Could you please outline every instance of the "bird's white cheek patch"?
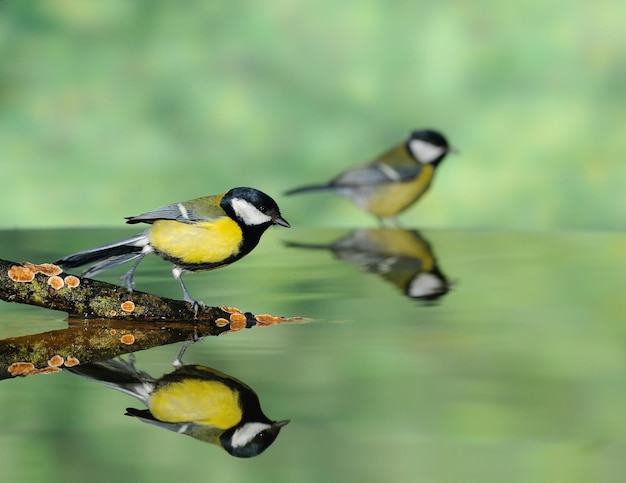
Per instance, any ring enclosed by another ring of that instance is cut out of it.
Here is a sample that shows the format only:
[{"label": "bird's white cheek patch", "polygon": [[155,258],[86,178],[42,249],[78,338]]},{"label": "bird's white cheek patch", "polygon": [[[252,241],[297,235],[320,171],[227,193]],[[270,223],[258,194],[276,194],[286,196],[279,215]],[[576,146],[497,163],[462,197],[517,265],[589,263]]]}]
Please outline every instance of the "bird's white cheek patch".
[{"label": "bird's white cheek patch", "polygon": [[439,146],[418,139],[414,139],[409,141],[409,148],[414,157],[419,161],[426,164],[430,163],[434,161],[440,157],[445,151],[445,149]]},{"label": "bird's white cheek patch", "polygon": [[263,213],[253,205],[247,201],[236,197],[232,202],[232,206],[235,213],[246,225],[258,225],[270,222],[272,221],[271,217]]},{"label": "bird's white cheek patch", "polygon": [[408,292],[409,296],[414,297],[421,297],[428,296],[441,291],[443,288],[443,284],[440,279],[432,274],[426,273],[422,273],[411,282]]},{"label": "bird's white cheek patch", "polygon": [[232,442],[232,446],[235,448],[243,447],[255,438],[258,434],[271,428],[271,425],[257,422],[252,423],[247,423],[243,426],[235,431],[233,435]]}]

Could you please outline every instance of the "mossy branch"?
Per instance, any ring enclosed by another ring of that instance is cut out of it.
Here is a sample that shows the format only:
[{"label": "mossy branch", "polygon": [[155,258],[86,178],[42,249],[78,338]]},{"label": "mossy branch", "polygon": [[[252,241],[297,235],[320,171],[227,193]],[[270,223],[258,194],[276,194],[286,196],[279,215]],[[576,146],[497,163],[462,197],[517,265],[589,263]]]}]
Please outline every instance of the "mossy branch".
[{"label": "mossy branch", "polygon": [[244,313],[233,307],[201,307],[196,316],[191,305],[183,301],[165,298],[142,292],[129,293],[126,288],[100,281],[63,274],[59,267],[50,264],[36,265],[26,262],[19,264],[0,259],[0,300],[42,307],[65,312],[69,315],[69,329],[0,340],[0,380],[16,376],[60,371],[59,367],[108,359],[127,353],[172,343],[241,330],[258,325],[264,326],[303,320],[299,317],[289,318]]},{"label": "mossy branch", "polygon": [[20,264],[0,259],[0,299],[9,302],[38,306],[53,310],[63,311],[73,318],[136,321],[168,321],[175,322],[188,321],[192,323],[203,322],[232,325],[241,328],[259,323],[277,323],[282,319],[265,315],[255,316],[249,313],[242,314],[237,308],[202,306],[195,315],[192,305],[184,301],[171,299],[137,291],[130,292],[124,287],[96,280],[64,274],[59,267],[50,264],[36,265],[26,262]]}]

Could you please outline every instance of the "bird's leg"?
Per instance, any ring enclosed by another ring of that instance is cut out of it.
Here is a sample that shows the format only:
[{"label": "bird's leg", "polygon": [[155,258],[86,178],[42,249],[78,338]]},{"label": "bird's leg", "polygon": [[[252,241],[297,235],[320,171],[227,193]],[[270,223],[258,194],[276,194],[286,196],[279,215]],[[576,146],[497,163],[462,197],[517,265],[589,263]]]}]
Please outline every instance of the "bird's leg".
[{"label": "bird's leg", "polygon": [[402,228],[402,225],[397,217],[390,217],[386,218],[380,217],[378,219],[380,228],[385,228],[389,227]]},{"label": "bird's leg", "polygon": [[132,370],[134,374],[139,374],[139,372],[136,368],[135,364],[136,362],[136,358],[134,354],[134,353],[131,352],[128,356],[127,361],[126,361]]},{"label": "bird's leg", "polygon": [[200,339],[195,328],[194,329],[193,338],[184,342],[182,347],[179,353],[175,359],[172,364],[176,368],[181,368],[184,364],[182,358],[186,351],[189,346],[195,343]]},{"label": "bird's leg", "polygon": [[180,267],[175,265],[172,270],[172,273],[174,277],[178,282],[183,292],[184,300],[185,301],[191,304],[194,311],[194,317],[197,317],[197,314],[199,307],[204,307],[204,303],[200,301],[196,300],[191,297],[184,284],[182,278],[182,274],[184,270]]},{"label": "bird's leg", "polygon": [[172,364],[175,368],[179,368],[183,366],[184,364],[182,360],[182,358],[187,349],[194,341],[185,341],[179,353],[175,359]]},{"label": "bird's leg", "polygon": [[389,219],[391,225],[396,228],[402,228],[402,224],[401,223],[397,217],[393,217]]},{"label": "bird's leg", "polygon": [[135,365],[136,361],[136,357],[132,351],[131,353],[129,353],[126,359],[122,357],[121,356],[117,358],[131,373],[140,378],[141,376],[140,375],[141,371],[137,369]]},{"label": "bird's leg", "polygon": [[122,283],[123,283],[131,294],[132,294],[134,287],[134,281],[133,279],[134,273],[138,265],[142,260],[148,252],[142,252],[138,257],[131,267],[121,278]]}]

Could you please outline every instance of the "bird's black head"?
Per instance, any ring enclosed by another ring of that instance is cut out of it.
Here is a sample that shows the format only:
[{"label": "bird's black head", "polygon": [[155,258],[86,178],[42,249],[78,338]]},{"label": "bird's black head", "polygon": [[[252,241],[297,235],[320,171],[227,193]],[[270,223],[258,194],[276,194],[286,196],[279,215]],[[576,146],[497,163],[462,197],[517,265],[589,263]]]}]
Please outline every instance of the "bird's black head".
[{"label": "bird's black head", "polygon": [[257,456],[267,449],[276,439],[282,427],[289,423],[289,420],[273,422],[268,420],[265,422],[248,422],[239,425],[224,432],[220,437],[220,442],[223,448],[230,454],[235,457],[246,458]]},{"label": "bird's black head", "polygon": [[436,165],[443,160],[447,153],[452,150],[448,144],[447,140],[440,132],[428,129],[424,130],[418,130],[412,132],[406,144],[408,151],[417,161],[423,164],[429,164]]},{"label": "bird's black head", "polygon": [[224,195],[220,203],[222,209],[242,226],[249,227],[259,227],[264,229],[272,225],[278,225],[290,227],[289,223],[282,217],[278,206],[274,200],[266,194],[253,188],[245,187],[238,187],[230,190]]}]

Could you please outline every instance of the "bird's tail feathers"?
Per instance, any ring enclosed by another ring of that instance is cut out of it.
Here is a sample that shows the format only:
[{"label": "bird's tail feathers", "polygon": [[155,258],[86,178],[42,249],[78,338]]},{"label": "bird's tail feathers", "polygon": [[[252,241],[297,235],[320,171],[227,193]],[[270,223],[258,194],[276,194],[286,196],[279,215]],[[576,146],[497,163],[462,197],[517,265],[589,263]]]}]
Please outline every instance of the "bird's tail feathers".
[{"label": "bird's tail feathers", "polygon": [[149,396],[154,391],[156,380],[148,374],[135,368],[133,361],[129,361],[121,359],[112,359],[110,360],[78,365],[63,368],[68,371],[91,380],[99,382],[107,386],[120,391],[136,398],[148,405]]},{"label": "bird's tail feathers", "polygon": [[94,276],[99,273],[110,269],[123,264],[127,262],[137,258],[141,255],[142,251],[136,251],[131,253],[116,255],[112,256],[101,261],[97,263],[81,274],[85,277],[90,277]]},{"label": "bird's tail feathers", "polygon": [[325,185],[312,185],[295,188],[285,192],[284,195],[290,195],[303,193],[321,191],[332,190],[333,186],[327,184]]},{"label": "bird's tail feathers", "polygon": [[333,244],[321,244],[305,243],[297,242],[288,241],[284,242],[285,247],[292,248],[312,249],[327,250],[333,248]]},{"label": "bird's tail feathers", "polygon": [[143,249],[149,242],[147,231],[129,238],[113,243],[79,252],[65,257],[54,263],[65,269],[69,269],[97,262],[95,265],[83,273],[84,276],[91,276],[127,262],[140,256]]}]

